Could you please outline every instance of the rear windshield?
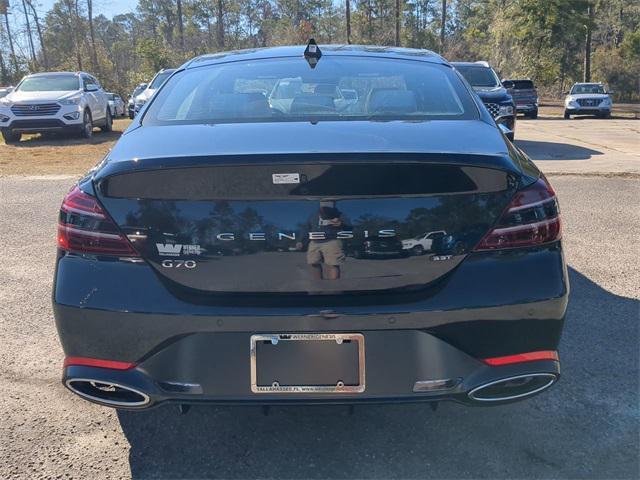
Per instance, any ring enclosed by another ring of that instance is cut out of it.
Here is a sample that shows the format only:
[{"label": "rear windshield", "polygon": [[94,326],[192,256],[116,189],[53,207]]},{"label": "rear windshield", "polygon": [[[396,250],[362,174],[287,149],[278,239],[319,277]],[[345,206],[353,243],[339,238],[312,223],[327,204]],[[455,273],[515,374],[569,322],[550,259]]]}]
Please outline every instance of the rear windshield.
[{"label": "rear windshield", "polygon": [[138,95],[144,90],[146,89],[146,86],[139,86],[135,88],[132,94],[132,97],[134,97]]},{"label": "rear windshield", "polygon": [[496,87],[501,85],[498,78],[491,68],[480,66],[464,66],[456,65],[456,69],[460,72],[471,86],[476,87]]},{"label": "rear windshield", "polygon": [[151,84],[148,88],[153,89],[158,89],[166,80],[173,72],[174,71],[164,71],[166,72],[158,73],[156,76],[153,80]]},{"label": "rear windshield", "polygon": [[41,75],[33,77],[28,77],[23,80],[17,88],[20,91],[30,91],[34,92],[41,91],[70,91],[79,89],[79,78],[75,75]]},{"label": "rear windshield", "polygon": [[571,90],[571,94],[604,94],[605,91],[602,85],[594,84],[584,84],[580,85],[574,85]]},{"label": "rear windshield", "polygon": [[472,99],[460,81],[448,66],[408,60],[354,57],[332,57],[325,55],[313,70],[303,58],[284,58],[237,62],[199,67],[179,72],[163,87],[155,98],[143,120],[144,125],[252,122],[308,121],[378,119],[382,120],[459,119],[477,118],[478,114]]},{"label": "rear windshield", "polygon": [[534,89],[534,85],[532,81],[530,80],[515,80],[513,81],[514,87],[514,89],[519,90],[530,89]]}]

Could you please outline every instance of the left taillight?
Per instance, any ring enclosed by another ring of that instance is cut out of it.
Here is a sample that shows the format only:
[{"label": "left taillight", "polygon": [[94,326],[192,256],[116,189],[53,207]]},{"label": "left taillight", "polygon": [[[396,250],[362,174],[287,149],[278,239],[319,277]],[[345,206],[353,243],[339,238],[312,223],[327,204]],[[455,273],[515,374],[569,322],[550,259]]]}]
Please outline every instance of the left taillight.
[{"label": "left taillight", "polygon": [[114,222],[102,208],[95,197],[84,192],[76,185],[65,197],[60,209],[58,226],[57,241],[59,248],[71,252],[104,255],[131,256],[138,256],[138,254],[127,239],[119,230]]},{"label": "left taillight", "polygon": [[524,189],[517,192],[493,229],[487,233],[475,250],[490,250],[541,245],[547,243],[555,241],[561,238],[561,228],[559,207],[555,193],[546,178],[542,176],[536,182]]}]

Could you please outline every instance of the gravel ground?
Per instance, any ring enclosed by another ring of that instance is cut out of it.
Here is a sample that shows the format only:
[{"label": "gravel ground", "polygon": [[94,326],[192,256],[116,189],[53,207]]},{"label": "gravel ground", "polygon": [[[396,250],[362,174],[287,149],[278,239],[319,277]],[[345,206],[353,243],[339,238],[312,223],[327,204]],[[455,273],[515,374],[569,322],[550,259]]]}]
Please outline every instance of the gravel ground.
[{"label": "gravel ground", "polygon": [[562,344],[563,378],[553,389],[528,401],[496,408],[444,404],[434,413],[427,405],[361,406],[350,416],[344,407],[277,407],[266,417],[255,407],[194,407],[187,416],[179,416],[175,407],[163,407],[147,412],[118,412],[89,404],[69,394],[60,384],[62,353],[56,335],[50,304],[50,291],[53,272],[56,210],[72,179],[51,177],[0,177],[0,241],[5,253],[0,268],[0,390],[0,478],[266,478],[638,478],[640,441],[638,328],[640,288],[639,250],[638,246],[640,182],[637,178],[551,176],[563,209],[565,241],[572,285],[571,302]]}]

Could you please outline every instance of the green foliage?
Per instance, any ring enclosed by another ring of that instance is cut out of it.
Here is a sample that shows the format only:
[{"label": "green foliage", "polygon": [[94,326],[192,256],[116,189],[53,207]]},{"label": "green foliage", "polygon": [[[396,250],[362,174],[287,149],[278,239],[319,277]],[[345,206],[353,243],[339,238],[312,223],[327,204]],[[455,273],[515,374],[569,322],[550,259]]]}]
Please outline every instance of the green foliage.
[{"label": "green foliage", "polygon": [[[89,70],[99,75],[105,87],[125,95],[139,82],[148,80],[162,67],[177,67],[186,60],[202,53],[285,44],[304,44],[312,35],[321,43],[346,43],[346,0],[181,0],[182,18],[178,17],[177,0],[138,0],[135,12],[115,16],[111,21],[100,14],[93,19],[96,42],[95,55],[89,37],[88,0],[58,0],[40,21],[50,69]],[[592,31],[592,79],[607,82],[620,99],[638,99],[640,62],[640,3],[626,0],[446,0],[444,56],[452,60],[489,60],[502,77],[528,77],[535,81],[543,93],[557,95],[582,77],[587,27]],[[402,46],[439,50],[443,0],[403,0],[399,2],[400,41]],[[351,15],[351,43],[390,45],[395,42],[396,0],[349,0]],[[17,39],[17,72],[7,52],[7,39],[0,26],[0,46],[5,70],[17,80],[28,68],[44,70],[41,45],[38,66],[27,58],[24,39]],[[25,36],[25,28],[14,28],[11,37]],[[11,2],[12,18],[21,18],[15,2]],[[590,1],[595,13],[591,22],[586,11]],[[180,22],[185,33],[180,37]]]}]

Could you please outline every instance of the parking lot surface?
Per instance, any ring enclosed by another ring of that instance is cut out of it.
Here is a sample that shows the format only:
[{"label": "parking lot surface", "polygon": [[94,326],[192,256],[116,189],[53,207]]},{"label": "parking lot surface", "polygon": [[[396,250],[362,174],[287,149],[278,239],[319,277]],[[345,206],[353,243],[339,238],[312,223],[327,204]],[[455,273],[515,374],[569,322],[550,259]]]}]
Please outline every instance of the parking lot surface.
[{"label": "parking lot surface", "polygon": [[592,167],[596,155],[583,159],[558,159],[559,144],[566,145],[563,155],[586,148],[596,150],[594,136],[587,147],[569,136],[575,134],[550,126],[566,122],[548,120],[553,136],[542,122],[520,122],[518,134],[539,164],[549,175],[561,201],[565,242],[572,289],[566,327],[561,345],[562,379],[554,388],[528,401],[500,407],[466,407],[446,402],[435,413],[426,405],[359,406],[351,416],[345,407],[276,407],[266,417],[258,407],[195,407],[186,415],[179,415],[176,407],[162,407],[146,412],[120,412],[92,405],[68,393],[60,384],[62,352],[57,339],[50,304],[50,293],[54,267],[55,221],[60,201],[73,179],[50,176],[5,176],[0,179],[0,240],[4,253],[0,268],[0,390],[0,478],[424,478],[639,478],[638,452],[640,448],[640,365],[639,350],[640,279],[638,233],[640,226],[640,177],[626,174],[638,166],[637,150],[628,149],[625,170],[618,170],[611,153],[626,150],[626,138],[598,150],[613,161],[596,169],[572,172],[576,161]]}]

